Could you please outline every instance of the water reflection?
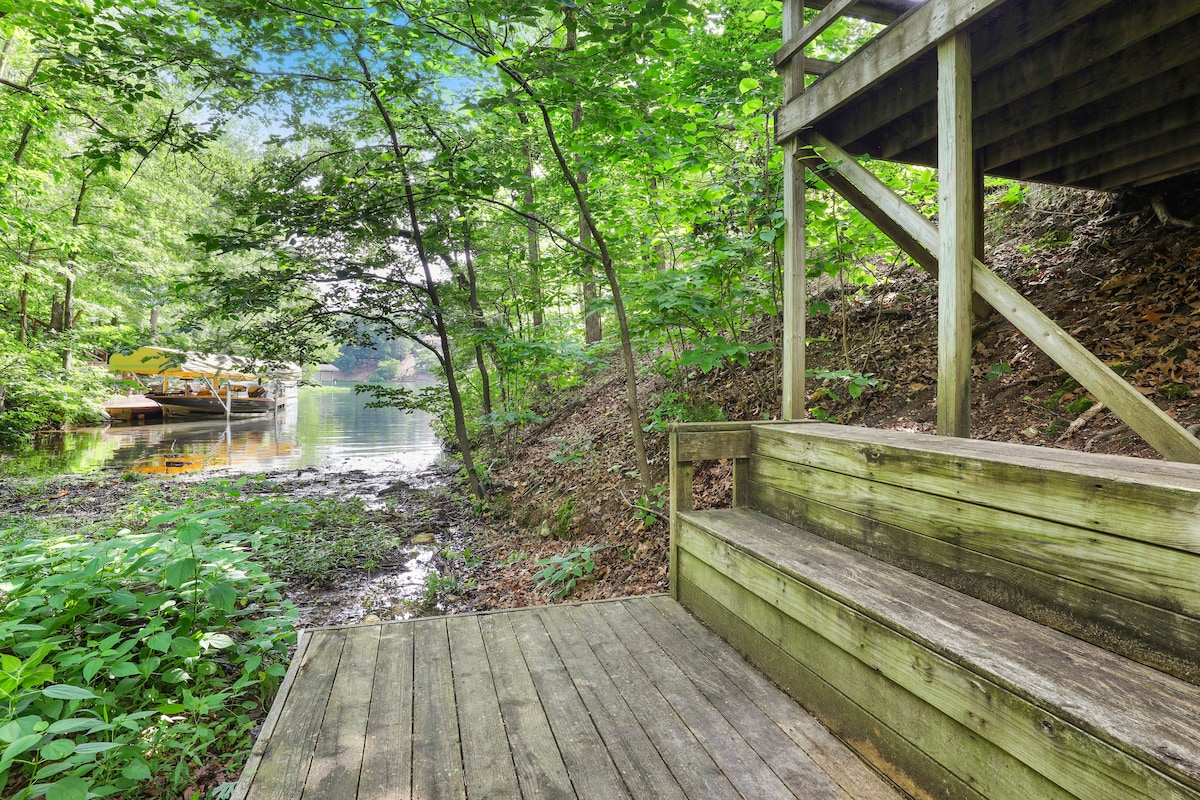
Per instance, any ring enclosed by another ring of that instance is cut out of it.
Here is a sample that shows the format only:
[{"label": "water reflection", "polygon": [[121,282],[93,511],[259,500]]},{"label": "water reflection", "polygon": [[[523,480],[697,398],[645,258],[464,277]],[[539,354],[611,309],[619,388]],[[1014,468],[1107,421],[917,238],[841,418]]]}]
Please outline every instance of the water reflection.
[{"label": "water reflection", "polygon": [[285,407],[280,413],[260,419],[182,421],[164,424],[118,425],[40,437],[31,451],[13,456],[0,455],[0,470],[27,472],[91,472],[111,465],[146,474],[171,475],[218,469],[239,472],[255,472],[312,467],[337,471],[417,471],[434,463],[441,447],[433,432],[429,416],[422,412],[364,408],[367,398],[346,387],[305,387],[300,390],[298,401]]}]

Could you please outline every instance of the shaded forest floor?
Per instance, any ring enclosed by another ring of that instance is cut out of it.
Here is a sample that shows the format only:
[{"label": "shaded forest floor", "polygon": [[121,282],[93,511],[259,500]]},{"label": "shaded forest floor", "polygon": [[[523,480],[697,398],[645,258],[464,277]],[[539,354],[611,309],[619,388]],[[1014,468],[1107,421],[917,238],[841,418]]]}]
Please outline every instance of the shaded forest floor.
[{"label": "shaded forest floor", "polygon": [[[482,609],[657,592],[667,587],[666,488],[648,512],[636,508],[638,496],[621,374],[613,367],[567,397],[548,398],[541,410],[547,421],[510,435],[503,445],[505,458],[492,475],[497,494],[472,542],[473,564],[457,564],[460,608]],[[1200,229],[1163,225],[1148,205],[1122,207],[1106,196],[1033,189],[1021,206],[989,209],[988,263],[1009,283],[1184,426],[1200,425],[1200,412],[1193,399],[1200,385]],[[875,285],[843,292],[836,280],[809,296],[830,308],[808,318],[809,368],[868,373],[880,382],[851,399],[843,381],[809,381],[813,413],[846,424],[931,433],[936,428],[936,282],[915,268],[875,267]],[[974,438],[1151,458],[1158,456],[997,313],[974,325],[972,432]],[[644,404],[668,390],[684,396],[692,407],[710,415],[714,406],[730,421],[779,417],[778,350],[755,355],[749,368],[724,368],[674,384],[646,369],[638,384]],[[729,495],[731,471],[727,465],[706,465],[697,477],[696,498],[699,504],[720,502]],[[664,433],[649,433],[647,442],[656,485],[667,483],[667,441]],[[537,586],[544,569],[574,565],[591,569],[568,592],[563,581]],[[760,342],[777,339],[778,320],[764,319],[754,329]]]}]

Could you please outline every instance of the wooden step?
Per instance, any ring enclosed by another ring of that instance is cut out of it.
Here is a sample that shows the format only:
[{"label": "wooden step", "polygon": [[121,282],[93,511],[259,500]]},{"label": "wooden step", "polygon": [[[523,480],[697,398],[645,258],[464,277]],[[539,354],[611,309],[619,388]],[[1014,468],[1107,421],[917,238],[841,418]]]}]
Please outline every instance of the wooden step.
[{"label": "wooden step", "polygon": [[1200,798],[1200,687],[988,604],[755,511],[732,509],[679,513],[677,590],[681,600],[913,796],[1029,800],[1046,798],[1179,800]]}]

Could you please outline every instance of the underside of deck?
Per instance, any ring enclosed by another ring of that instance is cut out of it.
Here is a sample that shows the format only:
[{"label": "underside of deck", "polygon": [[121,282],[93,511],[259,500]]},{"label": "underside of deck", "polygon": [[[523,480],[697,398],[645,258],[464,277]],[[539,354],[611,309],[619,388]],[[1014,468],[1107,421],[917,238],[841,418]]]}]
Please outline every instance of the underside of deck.
[{"label": "underside of deck", "polygon": [[[985,173],[1017,179],[1106,190],[1126,189],[1160,182],[1200,170],[1200,4],[1187,0],[1118,3],[1112,0],[930,0],[914,5],[913,0],[893,0],[889,3],[855,3],[847,13],[886,22],[890,12],[911,8],[869,44],[815,82],[781,109],[776,132],[782,142],[812,128],[854,155],[932,166],[937,165],[937,45],[946,35],[960,29],[969,33],[972,63],[974,145]],[[808,1],[804,5],[822,7],[828,3]]]},{"label": "underside of deck", "polygon": [[234,796],[240,798],[504,798],[648,798],[809,798],[825,800],[870,800],[901,797],[805,711],[672,600],[656,597],[309,631],[304,638]]}]

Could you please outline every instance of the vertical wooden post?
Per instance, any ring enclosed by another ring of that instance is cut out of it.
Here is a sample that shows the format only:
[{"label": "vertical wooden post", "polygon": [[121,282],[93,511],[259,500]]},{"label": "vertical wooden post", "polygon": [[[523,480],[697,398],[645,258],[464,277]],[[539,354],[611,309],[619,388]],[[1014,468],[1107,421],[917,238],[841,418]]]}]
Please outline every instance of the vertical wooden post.
[{"label": "vertical wooden post", "polygon": [[670,509],[669,580],[669,589],[671,596],[678,600],[679,596],[678,577],[678,512],[692,510],[693,504],[692,490],[693,472],[693,464],[689,462],[680,462],[679,457],[678,429],[672,425],[669,434],[669,489]]},{"label": "vertical wooden post", "polygon": [[[786,420],[804,419],[806,414],[805,363],[806,292],[805,214],[805,168],[797,158],[800,141],[794,137],[785,144],[784,175],[784,207],[786,223],[784,247],[783,286],[783,329],[782,418]],[[804,75],[803,52],[796,52],[782,69],[783,97],[785,104],[804,90]],[[804,24],[804,0],[785,0],[783,10],[783,41],[787,42],[799,35]]]},{"label": "vertical wooden post", "polygon": [[972,93],[970,44],[968,34],[958,33],[940,43],[938,49],[939,251],[938,435],[970,437],[971,324],[972,274],[976,248],[974,148],[972,138]]}]

